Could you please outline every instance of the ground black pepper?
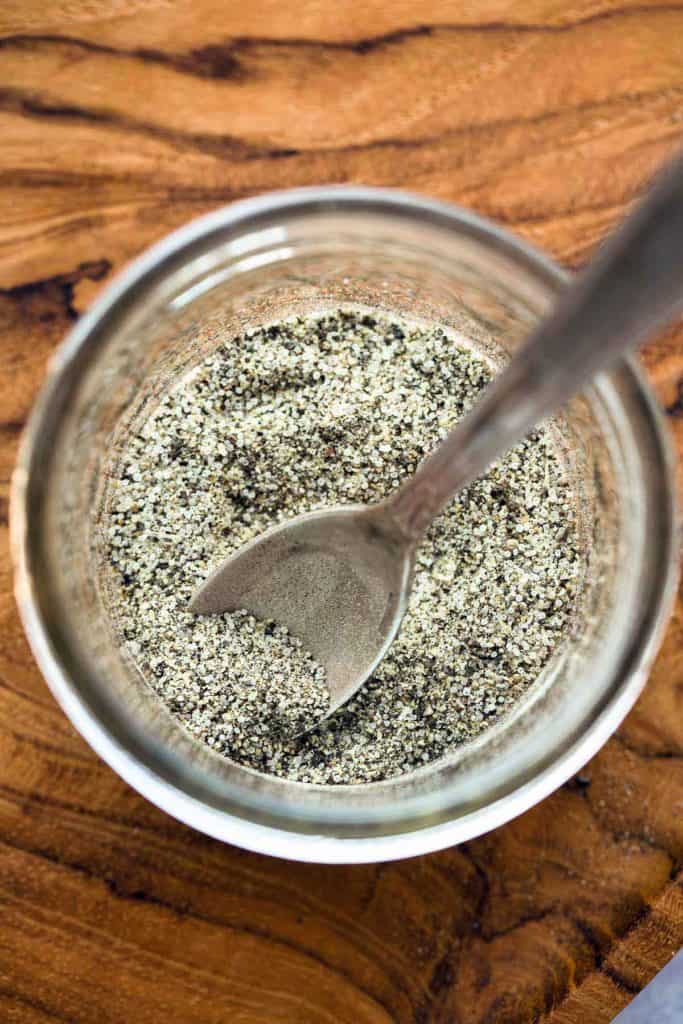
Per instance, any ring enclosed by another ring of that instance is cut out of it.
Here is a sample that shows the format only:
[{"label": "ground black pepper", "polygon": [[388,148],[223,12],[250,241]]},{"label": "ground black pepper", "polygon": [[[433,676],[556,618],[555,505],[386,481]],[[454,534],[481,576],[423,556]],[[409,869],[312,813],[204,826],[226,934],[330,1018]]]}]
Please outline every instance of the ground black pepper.
[{"label": "ground black pepper", "polygon": [[570,489],[548,428],[539,429],[455,499],[433,525],[419,553],[412,601],[399,637],[367,686],[325,724],[295,742],[284,738],[287,706],[295,715],[313,712],[326,693],[319,667],[284,630],[259,623],[243,612],[203,619],[186,611],[191,592],[224,557],[274,523],[325,504],[375,501],[395,489],[465,412],[491,377],[491,367],[462,340],[445,331],[347,310],[274,324],[225,343],[166,396],[128,443],[112,474],[105,527],[111,610],[121,638],[154,690],[192,734],[229,758],[253,768],[307,783],[359,783],[384,779],[424,765],[470,739],[516,704],[547,664],[571,623],[581,569]]}]

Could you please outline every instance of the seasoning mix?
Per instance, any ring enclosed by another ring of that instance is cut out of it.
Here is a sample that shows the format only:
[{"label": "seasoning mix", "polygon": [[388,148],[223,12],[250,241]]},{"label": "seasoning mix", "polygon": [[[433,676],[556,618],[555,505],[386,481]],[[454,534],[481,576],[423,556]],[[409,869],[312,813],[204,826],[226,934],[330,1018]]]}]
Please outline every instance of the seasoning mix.
[{"label": "seasoning mix", "polygon": [[187,611],[195,588],[224,557],[272,525],[320,506],[378,501],[399,486],[470,407],[493,374],[489,364],[454,333],[350,309],[279,322],[226,341],[169,392],[129,437],[110,479],[103,526],[108,602],[119,638],[161,700],[193,736],[229,759],[252,768],[299,782],[330,784],[376,782],[423,766],[477,735],[511,709],[538,677],[568,632],[575,612],[581,565],[571,489],[550,428],[539,428],[452,501],[432,525],[419,550],[412,599],[399,635],[369,683],[345,706],[307,735],[291,738],[322,715],[329,699],[323,670],[282,625],[259,622],[243,611],[202,618]]}]

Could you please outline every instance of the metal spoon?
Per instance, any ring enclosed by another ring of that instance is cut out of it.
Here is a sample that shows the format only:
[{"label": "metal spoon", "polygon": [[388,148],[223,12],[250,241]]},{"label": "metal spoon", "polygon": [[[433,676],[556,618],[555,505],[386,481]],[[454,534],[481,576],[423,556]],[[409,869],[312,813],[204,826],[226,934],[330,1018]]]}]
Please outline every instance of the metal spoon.
[{"label": "metal spoon", "polygon": [[337,507],[305,514],[267,531],[228,557],[197,591],[189,607],[199,614],[212,614],[245,607],[261,619],[274,619],[299,637],[326,670],[331,697],[329,715],[352,696],[375,670],[397,633],[409,602],[417,546],[427,527],[451,497],[487,470],[488,466],[591,380],[683,307],[683,159],[679,158],[656,182],[649,195],[606,244],[589,267],[561,297],[552,313],[536,328],[525,345],[485,391],[478,403],[397,492],[376,506]]}]

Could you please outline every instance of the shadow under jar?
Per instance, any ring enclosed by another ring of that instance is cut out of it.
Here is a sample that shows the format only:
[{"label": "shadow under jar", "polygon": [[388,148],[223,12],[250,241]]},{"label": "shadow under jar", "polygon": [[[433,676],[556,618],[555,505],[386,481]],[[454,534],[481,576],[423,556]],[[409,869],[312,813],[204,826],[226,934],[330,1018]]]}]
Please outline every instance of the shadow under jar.
[{"label": "shadow under jar", "polygon": [[73,722],[98,753],[137,790],[172,815],[212,836],[261,852],[305,861],[362,862],[411,856],[462,842],[503,823],[537,802],[580,768],[621,722],[644,683],[672,601],[676,571],[671,457],[657,408],[636,365],[626,361],[573,401],[552,425],[574,494],[583,562],[580,599],[573,627],[539,678],[512,712],[477,737],[434,763],[386,781],[352,786],[319,786],[287,781],[238,766],[191,738],[154,694],[118,643],[100,584],[97,526],[114,451],[168,389],[218,346],[248,330],[283,318],[357,306],[456,331],[492,364],[502,365],[563,288],[564,276],[550,261],[488,222],[451,206],[391,191],[338,187],[276,193],[233,205],[181,229],[131,265],[79,323],[56,355],[26,432],[13,485],[12,525],[18,601],[32,648],[52,690]]}]

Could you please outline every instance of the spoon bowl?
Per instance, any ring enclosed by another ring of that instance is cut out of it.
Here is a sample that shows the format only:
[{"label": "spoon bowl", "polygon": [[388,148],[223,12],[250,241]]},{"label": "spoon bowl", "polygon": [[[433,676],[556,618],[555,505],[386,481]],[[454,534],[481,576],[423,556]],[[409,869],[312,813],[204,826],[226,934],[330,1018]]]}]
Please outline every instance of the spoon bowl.
[{"label": "spoon bowl", "polygon": [[230,555],[200,587],[189,605],[193,612],[206,615],[245,609],[261,619],[271,619],[291,630],[325,669],[330,696],[329,715],[346,702],[373,672],[396,635],[407,606],[412,582],[414,546],[407,543],[394,525],[390,512],[380,505],[371,507],[359,505],[338,507],[310,512],[271,528]]}]

